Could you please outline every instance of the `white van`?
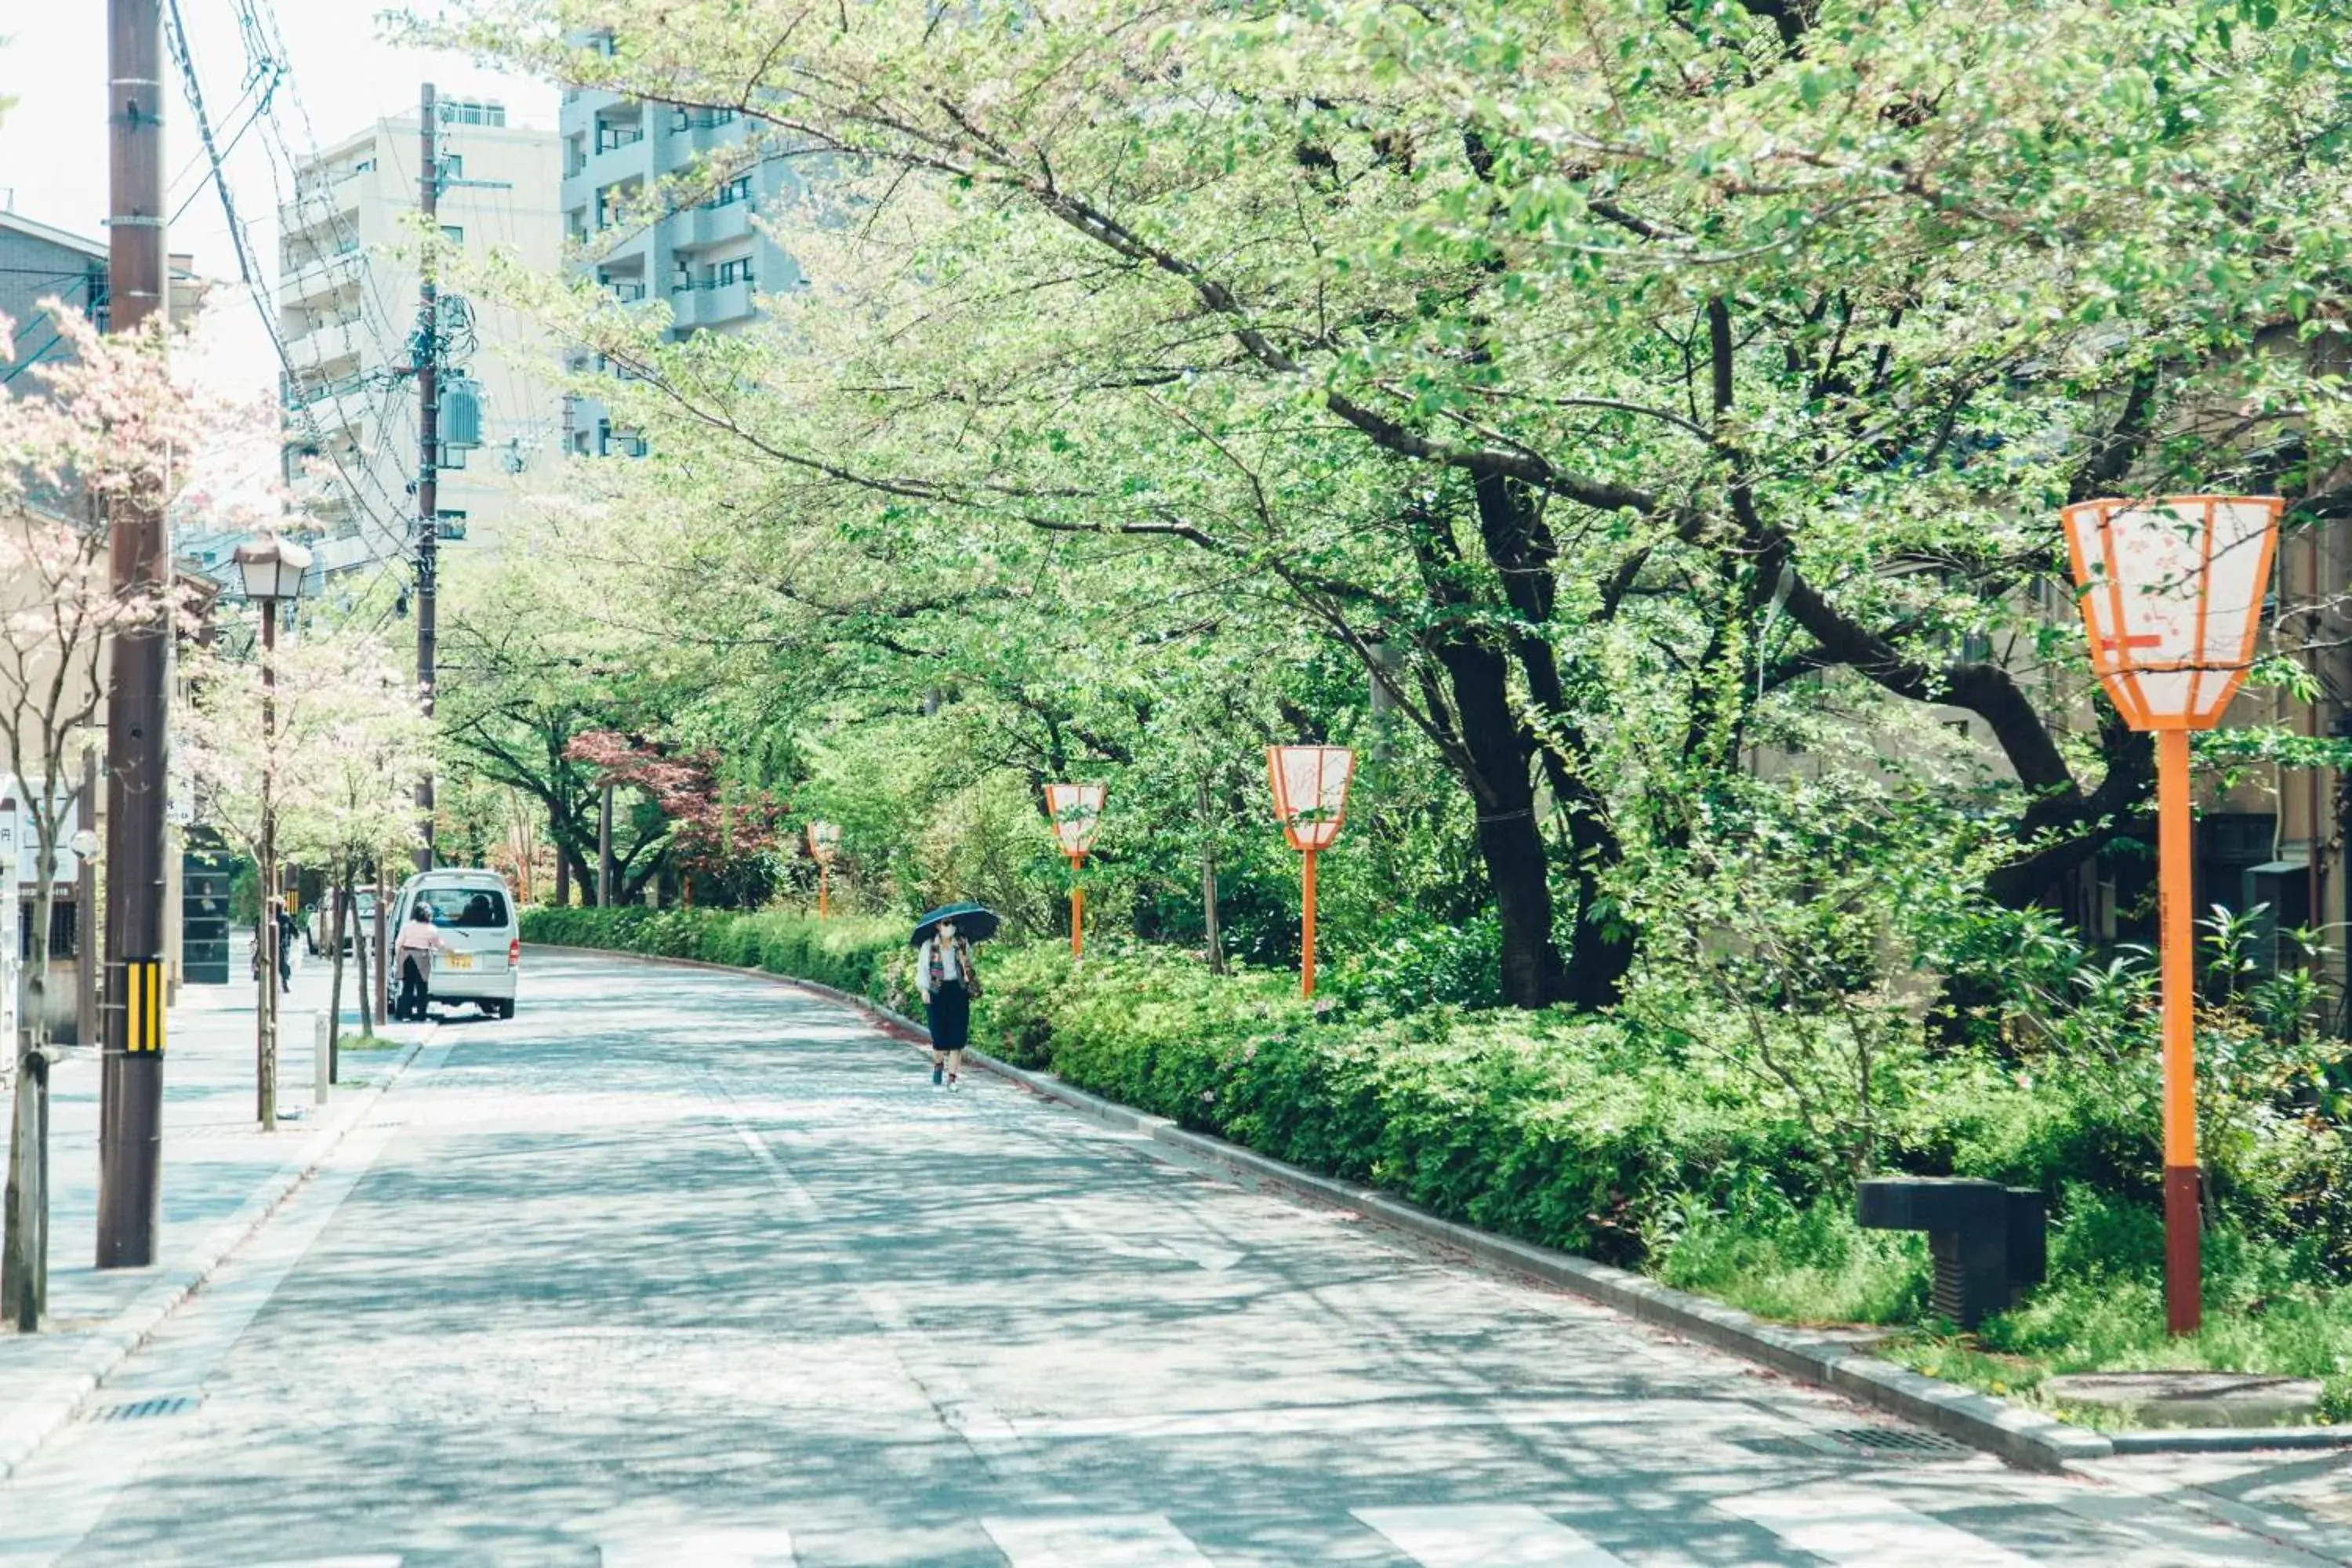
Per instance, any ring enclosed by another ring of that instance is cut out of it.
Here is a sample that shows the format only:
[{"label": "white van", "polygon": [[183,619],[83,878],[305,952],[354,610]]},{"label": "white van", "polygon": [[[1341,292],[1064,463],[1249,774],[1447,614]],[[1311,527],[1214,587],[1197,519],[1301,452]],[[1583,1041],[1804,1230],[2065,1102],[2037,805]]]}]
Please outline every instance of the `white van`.
[{"label": "white van", "polygon": [[443,868],[413,875],[402,885],[392,912],[391,934],[394,946],[416,907],[423,905],[451,951],[434,955],[428,980],[428,1003],[472,1003],[491,1017],[511,1018],[515,1014],[520,952],[519,922],[506,883],[498,873],[484,869]]},{"label": "white van", "polygon": [[[373,927],[376,910],[377,894],[373,888],[361,888],[353,894],[352,910],[345,921],[341,944],[346,952],[352,952],[355,936],[373,943],[375,940]],[[341,894],[331,889],[311,908],[305,934],[309,953],[314,957],[325,952],[334,942],[334,906]]]}]

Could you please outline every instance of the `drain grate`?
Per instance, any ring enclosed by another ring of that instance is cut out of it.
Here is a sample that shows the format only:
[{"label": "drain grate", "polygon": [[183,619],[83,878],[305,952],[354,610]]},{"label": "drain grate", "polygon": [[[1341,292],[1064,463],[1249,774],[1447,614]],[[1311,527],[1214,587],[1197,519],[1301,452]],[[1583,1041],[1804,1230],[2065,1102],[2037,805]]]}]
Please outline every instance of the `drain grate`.
[{"label": "drain grate", "polygon": [[194,1410],[201,1401],[199,1396],[180,1395],[156,1397],[103,1407],[91,1417],[94,1421],[115,1422],[144,1419],[182,1415]]},{"label": "drain grate", "polygon": [[1971,1456],[1975,1450],[1948,1436],[1921,1429],[1870,1426],[1829,1429],[1822,1435],[1839,1448],[1873,1457],[1935,1458],[1962,1458]]}]

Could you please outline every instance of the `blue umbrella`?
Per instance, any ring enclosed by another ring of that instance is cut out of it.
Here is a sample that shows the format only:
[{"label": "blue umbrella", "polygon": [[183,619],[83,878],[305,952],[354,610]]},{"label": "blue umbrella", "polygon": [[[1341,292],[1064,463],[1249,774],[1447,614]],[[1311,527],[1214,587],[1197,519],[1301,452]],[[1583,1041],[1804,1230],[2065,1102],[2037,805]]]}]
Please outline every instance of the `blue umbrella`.
[{"label": "blue umbrella", "polygon": [[910,944],[919,946],[934,933],[937,926],[944,921],[953,921],[960,934],[975,942],[988,940],[996,934],[1002,921],[995,912],[975,903],[961,902],[934,909],[919,917],[910,938]]}]

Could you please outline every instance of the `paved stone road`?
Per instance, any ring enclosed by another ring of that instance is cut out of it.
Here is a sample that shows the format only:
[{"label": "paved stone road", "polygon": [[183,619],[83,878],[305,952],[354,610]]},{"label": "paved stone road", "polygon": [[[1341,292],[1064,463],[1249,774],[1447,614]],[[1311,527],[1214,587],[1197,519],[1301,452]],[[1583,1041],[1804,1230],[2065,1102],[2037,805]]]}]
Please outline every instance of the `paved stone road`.
[{"label": "paved stone road", "polygon": [[786,1564],[815,1568],[1252,1568],[1324,1563],[1433,1568],[1610,1568],[1610,1564],[2259,1565],[2352,1562],[2344,1475],[2334,1459],[2300,1459],[2292,1507],[2246,1501],[2242,1469],[2104,1468],[2096,1477],[2031,1477],[1975,1455],[1904,1450],[1915,1433],[1559,1295],[1479,1272],[1354,1222],[1160,1163],[1135,1141],[990,1080],[938,1093],[919,1061],[836,1007],[757,981],[534,954],[517,1020],[446,1028],[320,1173],[124,1371],[89,1416],[0,1490],[0,1563]]}]

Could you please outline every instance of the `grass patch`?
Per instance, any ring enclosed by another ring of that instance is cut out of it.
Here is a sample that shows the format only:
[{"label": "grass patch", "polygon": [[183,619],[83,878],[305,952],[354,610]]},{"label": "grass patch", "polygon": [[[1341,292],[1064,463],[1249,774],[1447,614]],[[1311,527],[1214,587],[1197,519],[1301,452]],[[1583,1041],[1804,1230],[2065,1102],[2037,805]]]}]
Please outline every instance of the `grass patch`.
[{"label": "grass patch", "polygon": [[1685,1210],[1672,1234],[1654,1239],[1651,1272],[1665,1284],[1716,1299],[1761,1317],[1808,1325],[1916,1323],[1927,1310],[1928,1256],[1925,1234],[1864,1230],[1845,1205],[1824,1202],[1800,1209],[1775,1196],[1746,1203],[1738,1210]]},{"label": "grass patch", "polygon": [[1902,1365],[2087,1425],[2114,1427],[2118,1415],[2063,1408],[2042,1391],[2047,1378],[2067,1373],[2203,1370],[2315,1378],[2323,1382],[2322,1421],[2352,1420],[2352,1296],[2310,1252],[2218,1226],[2205,1239],[2205,1328],[2196,1336],[2175,1340],[2165,1331],[2161,1215],[2126,1198],[2075,1185],[2067,1190],[2052,1234],[2050,1279],[2013,1310],[1990,1318],[1976,1334],[1963,1334],[1928,1317],[1928,1259],[1923,1235],[1862,1231],[1844,1206],[1823,1202],[1805,1210],[1768,1202],[1693,1215],[1653,1250],[1653,1272],[1663,1281],[1777,1321],[1805,1324],[1856,1323],[1907,1326],[1916,1331],[1881,1347],[1881,1352]]},{"label": "grass patch", "polygon": [[336,1048],[340,1052],[354,1052],[387,1051],[399,1048],[407,1042],[389,1037],[369,1034],[357,1036],[346,1035],[339,1037]]}]

